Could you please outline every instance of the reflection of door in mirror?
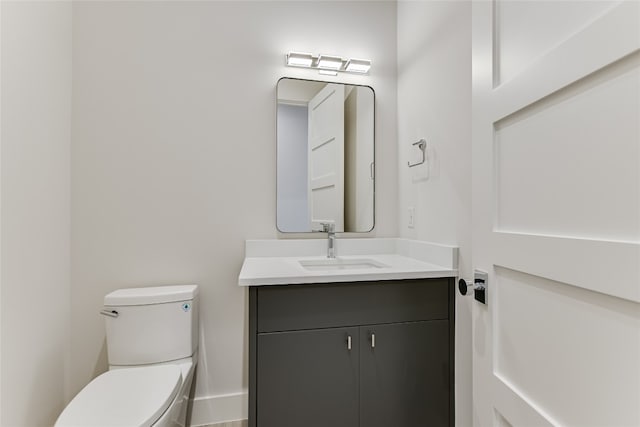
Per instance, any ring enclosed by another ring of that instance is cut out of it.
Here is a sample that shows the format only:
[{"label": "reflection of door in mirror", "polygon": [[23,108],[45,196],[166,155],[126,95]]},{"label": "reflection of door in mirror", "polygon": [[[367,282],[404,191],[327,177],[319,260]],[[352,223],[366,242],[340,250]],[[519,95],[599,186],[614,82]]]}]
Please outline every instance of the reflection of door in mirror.
[{"label": "reflection of door in mirror", "polygon": [[370,87],[284,78],[278,82],[277,99],[277,228],[284,232],[309,232],[322,229],[321,223],[333,223],[337,232],[368,232],[374,227],[374,94]]},{"label": "reflection of door in mirror", "polygon": [[344,232],[344,86],[337,84],[328,84],[310,100],[308,109],[309,149],[308,155],[309,223],[312,230],[321,229],[323,223],[333,223],[337,232]]}]

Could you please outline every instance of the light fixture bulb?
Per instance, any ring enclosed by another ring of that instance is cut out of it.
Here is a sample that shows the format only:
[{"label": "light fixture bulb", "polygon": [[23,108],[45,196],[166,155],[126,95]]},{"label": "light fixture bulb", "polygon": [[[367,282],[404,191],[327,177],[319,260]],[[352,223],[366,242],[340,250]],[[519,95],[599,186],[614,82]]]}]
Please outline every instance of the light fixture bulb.
[{"label": "light fixture bulb", "polygon": [[341,70],[343,61],[341,57],[330,56],[326,55],[320,55],[318,61],[318,68],[324,69],[337,70]]},{"label": "light fixture bulb", "polygon": [[347,64],[345,71],[349,72],[358,73],[368,73],[371,67],[371,61],[363,59],[350,59]]},{"label": "light fixture bulb", "polygon": [[313,55],[308,53],[290,52],[286,55],[286,62],[288,66],[301,67],[311,67],[313,63]]}]

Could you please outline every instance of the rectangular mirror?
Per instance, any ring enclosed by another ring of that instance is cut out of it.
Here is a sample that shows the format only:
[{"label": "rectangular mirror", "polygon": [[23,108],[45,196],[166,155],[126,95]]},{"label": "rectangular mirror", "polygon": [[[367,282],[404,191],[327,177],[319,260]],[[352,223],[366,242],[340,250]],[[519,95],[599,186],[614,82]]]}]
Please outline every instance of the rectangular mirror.
[{"label": "rectangular mirror", "polygon": [[374,158],[375,96],[372,87],[287,78],[281,78],[277,86],[277,229],[282,232],[309,232],[322,230],[322,223],[333,223],[336,232],[368,232],[374,228]]}]

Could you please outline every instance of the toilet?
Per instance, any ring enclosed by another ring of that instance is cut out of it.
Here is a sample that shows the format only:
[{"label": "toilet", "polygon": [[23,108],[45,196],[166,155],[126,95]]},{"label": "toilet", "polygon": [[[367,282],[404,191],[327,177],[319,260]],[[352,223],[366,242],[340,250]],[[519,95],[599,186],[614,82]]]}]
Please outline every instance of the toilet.
[{"label": "toilet", "polygon": [[105,316],[109,370],[97,377],[79,392],[58,417],[54,427],[126,426],[131,427],[172,427],[185,426],[188,402],[197,358],[198,342],[198,285],[179,285],[115,290],[104,297],[104,308],[100,313]]}]

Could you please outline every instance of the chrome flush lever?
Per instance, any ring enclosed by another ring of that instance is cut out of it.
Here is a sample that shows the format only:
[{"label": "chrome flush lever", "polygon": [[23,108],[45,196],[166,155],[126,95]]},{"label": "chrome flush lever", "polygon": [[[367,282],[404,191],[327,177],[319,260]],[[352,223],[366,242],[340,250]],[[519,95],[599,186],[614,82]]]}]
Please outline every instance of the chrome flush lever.
[{"label": "chrome flush lever", "polygon": [[119,314],[116,310],[110,310],[104,309],[100,311],[100,314],[110,317],[116,318],[120,315]]}]

